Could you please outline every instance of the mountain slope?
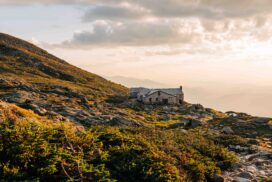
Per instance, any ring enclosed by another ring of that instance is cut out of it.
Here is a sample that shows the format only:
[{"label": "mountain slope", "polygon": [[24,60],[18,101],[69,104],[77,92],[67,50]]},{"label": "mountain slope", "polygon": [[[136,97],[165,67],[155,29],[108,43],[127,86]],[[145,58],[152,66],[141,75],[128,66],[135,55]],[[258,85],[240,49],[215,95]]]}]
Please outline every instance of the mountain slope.
[{"label": "mountain slope", "polygon": [[[18,77],[23,78],[28,81],[35,83],[39,83],[37,77],[41,79],[45,79],[50,82],[67,81],[67,85],[69,82],[76,83],[79,87],[79,89],[87,88],[94,93],[93,96],[99,95],[100,96],[106,96],[120,93],[124,93],[128,90],[126,88],[120,85],[111,82],[99,76],[77,68],[37,47],[27,42],[5,34],[0,34],[0,73],[3,77],[3,75]],[[45,81],[40,80],[41,84]]]},{"label": "mountain slope", "polygon": [[94,110],[91,110],[90,107],[94,106],[108,98],[117,95],[125,95],[128,91],[128,89],[120,85],[109,81],[97,75],[88,72],[71,65],[64,61],[31,44],[27,42],[5,34],[0,34],[0,99],[7,102],[14,103],[24,108],[31,109],[41,115],[48,115],[64,117],[77,122],[84,120],[93,114]]}]

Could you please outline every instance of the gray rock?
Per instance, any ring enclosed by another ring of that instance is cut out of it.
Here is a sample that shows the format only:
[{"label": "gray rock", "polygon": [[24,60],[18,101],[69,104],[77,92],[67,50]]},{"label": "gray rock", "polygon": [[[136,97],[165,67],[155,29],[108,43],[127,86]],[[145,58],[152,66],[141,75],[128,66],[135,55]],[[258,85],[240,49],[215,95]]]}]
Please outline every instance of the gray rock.
[{"label": "gray rock", "polygon": [[192,127],[196,127],[205,125],[206,124],[202,121],[198,120],[190,120],[190,126]]},{"label": "gray rock", "polygon": [[111,115],[101,115],[100,117],[105,120],[112,120],[113,118],[113,116]]},{"label": "gray rock", "polygon": [[239,115],[235,112],[233,111],[230,111],[226,112],[227,115],[231,117],[237,117]]},{"label": "gray rock", "polygon": [[[185,125],[185,123],[184,122],[180,122],[178,123],[173,124],[172,123],[171,128],[175,128],[184,127]],[[185,131],[186,131],[186,130],[185,129]]]},{"label": "gray rock", "polygon": [[253,146],[250,146],[249,150],[251,153],[255,153],[259,151],[259,147],[255,145],[251,145]]},{"label": "gray rock", "polygon": [[173,106],[175,107],[171,107],[171,111],[177,112],[178,110],[179,112],[179,107]]},{"label": "gray rock", "polygon": [[120,110],[115,113],[118,115],[126,116],[129,115],[128,112]]},{"label": "gray rock", "polygon": [[252,179],[253,178],[251,173],[247,172],[242,172],[237,176],[239,177],[247,179]]},{"label": "gray rock", "polygon": [[253,174],[256,173],[257,170],[255,166],[248,166],[247,169],[247,171]]},{"label": "gray rock", "polygon": [[266,176],[266,172],[262,170],[260,170],[259,173],[259,175],[263,177]]},{"label": "gray rock", "polygon": [[250,182],[250,180],[245,178],[237,177],[234,179],[234,182]]},{"label": "gray rock", "polygon": [[270,119],[268,118],[260,117],[256,117],[252,119],[253,122],[260,123],[260,124],[264,123],[268,123]]},{"label": "gray rock", "polygon": [[140,126],[142,125],[138,122],[134,120],[130,120],[122,117],[114,117],[109,123],[109,125],[114,126]]},{"label": "gray rock", "polygon": [[262,159],[259,159],[255,160],[255,165],[258,166],[262,166],[269,165],[269,161]]},{"label": "gray rock", "polygon": [[164,106],[162,109],[164,110],[162,111],[169,112],[171,110],[168,106]]},{"label": "gray rock", "polygon": [[203,111],[206,109],[200,104],[193,104],[192,106],[192,110],[197,111]]},{"label": "gray rock", "polygon": [[58,114],[56,112],[52,111],[48,111],[46,114],[49,116],[57,116]]},{"label": "gray rock", "polygon": [[24,104],[24,106],[25,108],[33,110],[36,114],[44,116],[45,114],[46,116],[47,110],[43,108],[42,108],[37,105],[33,103],[28,103],[30,104]]},{"label": "gray rock", "polygon": [[91,117],[91,114],[86,111],[82,110],[81,110],[77,112],[76,116],[80,116]]},{"label": "gray rock", "polygon": [[228,134],[233,134],[234,132],[231,127],[224,127],[222,130],[223,133]]},{"label": "gray rock", "polygon": [[149,105],[145,105],[144,108],[145,112],[146,110],[147,112],[152,110],[153,108],[153,106]]}]

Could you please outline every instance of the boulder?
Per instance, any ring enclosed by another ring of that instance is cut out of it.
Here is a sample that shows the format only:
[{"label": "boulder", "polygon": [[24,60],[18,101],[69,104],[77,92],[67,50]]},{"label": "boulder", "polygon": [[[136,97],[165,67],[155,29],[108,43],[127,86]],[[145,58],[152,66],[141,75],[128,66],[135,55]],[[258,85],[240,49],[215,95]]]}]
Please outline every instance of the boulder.
[{"label": "boulder", "polygon": [[234,182],[250,182],[250,180],[245,178],[237,177],[234,179]]},{"label": "boulder", "polygon": [[150,112],[149,111],[153,110],[153,106],[151,105],[145,105],[144,107],[144,111]]},{"label": "boulder", "polygon": [[127,111],[120,110],[115,113],[118,115],[125,116],[129,115]]},{"label": "boulder", "polygon": [[247,171],[253,174],[256,173],[257,169],[255,166],[248,166],[247,169]]},{"label": "boulder", "polygon": [[224,127],[222,130],[223,133],[228,134],[233,134],[234,132],[231,127]]},{"label": "boulder", "polygon": [[130,120],[122,117],[114,117],[109,123],[109,125],[114,126],[140,126],[142,125],[138,122],[134,120]]},{"label": "boulder", "polygon": [[239,145],[229,145],[229,148],[239,153],[246,152],[248,152],[249,148],[247,147],[242,147]]},{"label": "boulder", "polygon": [[192,110],[197,111],[203,111],[206,109],[200,104],[193,104],[192,106]]},{"label": "boulder", "polygon": [[30,109],[36,113],[36,114],[41,115],[41,116],[46,115],[47,111],[46,109],[40,107],[36,104],[32,103],[24,103],[23,106],[24,107],[28,109]]},{"label": "boulder", "polygon": [[202,121],[198,120],[191,120],[190,123],[191,126],[194,127],[203,126],[204,124]]},{"label": "boulder", "polygon": [[251,121],[262,124],[263,123],[268,123],[270,119],[269,118],[261,117],[256,117],[251,119],[253,120]]},{"label": "boulder", "polygon": [[56,112],[52,111],[47,111],[46,115],[47,114],[49,116],[57,116],[58,114]]},{"label": "boulder", "polygon": [[251,173],[247,172],[242,172],[237,176],[239,177],[247,179],[252,179],[253,178]]},{"label": "boulder", "polygon": [[179,107],[173,106],[175,107],[171,107],[171,111],[175,112],[179,111]]},{"label": "boulder", "polygon": [[[249,147],[249,151],[250,151],[250,153],[254,154],[254,153],[257,153],[259,151],[259,147],[255,145],[253,145]],[[253,140],[251,142],[255,142]],[[249,142],[250,142],[250,141]]]},{"label": "boulder", "polygon": [[187,123],[185,120],[184,124],[185,122],[185,126],[194,127],[203,126],[207,124],[206,122],[196,119],[195,119],[189,118],[191,119],[188,119]]},{"label": "boulder", "polygon": [[264,166],[269,165],[269,161],[262,159],[259,158],[255,160],[254,163],[256,166],[261,167],[259,166]]},{"label": "boulder", "polygon": [[100,117],[105,120],[112,120],[113,118],[113,116],[111,115],[101,115]]},{"label": "boulder", "polygon": [[170,110],[172,109],[167,106],[163,106],[162,110],[163,108],[163,111],[167,112],[172,111]]},{"label": "boulder", "polygon": [[[175,128],[184,127],[185,125],[185,123],[184,122],[180,122],[178,123],[173,124],[172,123],[171,128]],[[187,132],[186,129],[185,131]]]},{"label": "boulder", "polygon": [[230,111],[226,112],[227,115],[231,117],[237,117],[239,115],[235,112],[233,111]]},{"label": "boulder", "polygon": [[81,110],[77,111],[77,112],[76,116],[80,116],[91,117],[92,115],[88,112],[84,110]]}]

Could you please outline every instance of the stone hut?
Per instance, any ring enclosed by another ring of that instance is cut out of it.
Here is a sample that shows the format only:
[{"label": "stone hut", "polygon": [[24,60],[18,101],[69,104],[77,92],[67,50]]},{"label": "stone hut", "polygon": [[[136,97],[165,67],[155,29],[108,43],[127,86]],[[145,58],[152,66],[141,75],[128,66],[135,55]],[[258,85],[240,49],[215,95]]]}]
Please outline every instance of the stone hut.
[{"label": "stone hut", "polygon": [[179,105],[183,103],[184,99],[184,95],[183,90],[181,85],[180,88],[166,88],[150,89],[141,87],[137,88],[131,88],[130,91],[130,97],[133,98],[137,99],[140,102],[147,104],[163,104],[168,105],[166,104],[175,105]]}]

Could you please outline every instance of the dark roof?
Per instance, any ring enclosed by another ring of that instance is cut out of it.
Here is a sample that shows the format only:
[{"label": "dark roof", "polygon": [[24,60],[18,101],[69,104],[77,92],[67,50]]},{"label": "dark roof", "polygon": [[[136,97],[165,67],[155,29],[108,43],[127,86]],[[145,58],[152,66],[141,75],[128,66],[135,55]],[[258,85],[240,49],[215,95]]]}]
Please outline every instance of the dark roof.
[{"label": "dark roof", "polygon": [[138,95],[141,95],[145,97],[152,94],[157,92],[159,91],[163,92],[167,94],[174,95],[174,96],[179,94],[182,93],[182,89],[180,88],[159,88],[155,89],[139,88],[133,88],[132,87],[131,92],[138,92]]}]

